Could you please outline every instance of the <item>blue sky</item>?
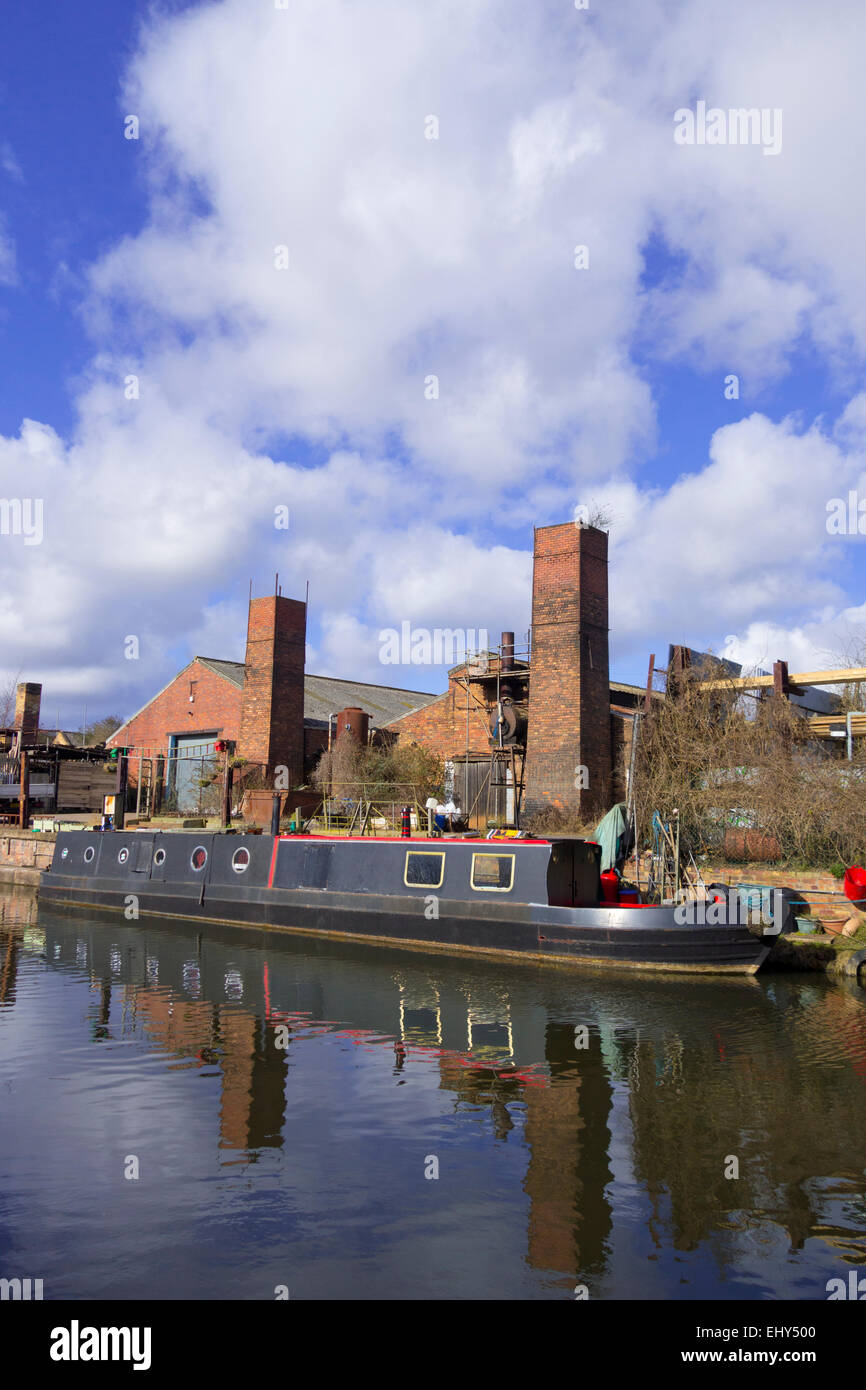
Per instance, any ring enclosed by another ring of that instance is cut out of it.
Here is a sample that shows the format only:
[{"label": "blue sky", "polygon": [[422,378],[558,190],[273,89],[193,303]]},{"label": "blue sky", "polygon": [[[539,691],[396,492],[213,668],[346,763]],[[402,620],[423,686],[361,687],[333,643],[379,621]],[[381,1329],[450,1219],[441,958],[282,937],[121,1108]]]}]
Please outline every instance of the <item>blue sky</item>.
[{"label": "blue sky", "polygon": [[[859,253],[864,194],[852,175],[864,156],[855,64],[866,22],[854,0],[837,0],[825,29],[776,0],[715,5],[644,0],[580,11],[546,0],[529,11],[515,0],[409,6],[389,0],[257,3],[56,6],[49,17],[16,0],[5,7],[0,97],[0,461],[3,498],[42,499],[41,542],[0,535],[2,666],[8,678],[42,680],[46,707],[74,726],[81,712],[129,714],[194,654],[242,658],[247,588],[269,593],[277,569],[287,594],[311,593],[308,666],[317,672],[430,690],[443,688],[443,668],[382,665],[380,633],[391,627],[527,630],[533,526],[569,520],[578,504],[601,504],[610,512],[612,674],[642,682],[649,653],[678,640],[753,664],[827,665],[863,647],[863,538],[827,535],[827,502],[863,487],[866,271]],[[673,112],[697,103],[781,111],[781,150],[768,156],[759,143],[675,144]],[[289,531],[274,528],[278,506],[290,508]],[[574,267],[576,245],[589,246],[589,267]],[[139,139],[123,138],[128,115],[139,119]],[[128,635],[139,637],[138,660],[123,656]],[[729,373],[739,377],[738,399],[724,396]]]},{"label": "blue sky", "polygon": [[7,435],[17,433],[23,416],[49,421],[66,435],[72,431],[76,418],[74,382],[94,353],[78,314],[78,278],[90,263],[119,238],[142,227],[147,215],[146,192],[127,142],[118,140],[120,78],[133,48],[135,32],[146,7],[90,0],[86,6],[53,6],[49,24],[38,7],[12,0],[4,9],[4,49],[0,90],[0,118],[4,151],[21,172],[6,167],[2,179],[6,226],[16,242],[19,284],[5,290],[2,303],[3,371],[0,380],[0,430]]}]

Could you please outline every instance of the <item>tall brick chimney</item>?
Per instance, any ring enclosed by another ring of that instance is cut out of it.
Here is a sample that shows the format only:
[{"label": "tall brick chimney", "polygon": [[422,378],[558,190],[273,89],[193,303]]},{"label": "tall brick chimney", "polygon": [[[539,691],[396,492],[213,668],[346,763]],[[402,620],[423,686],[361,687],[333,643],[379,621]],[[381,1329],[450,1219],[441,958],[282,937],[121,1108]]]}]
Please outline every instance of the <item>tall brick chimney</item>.
[{"label": "tall brick chimney", "polygon": [[250,601],[245,663],[246,667],[237,753],[248,760],[266,766],[268,778],[274,778],[276,767],[287,766],[290,789],[303,780],[304,667],[305,663],[306,607],[304,602],[280,596],[270,596]]},{"label": "tall brick chimney", "polygon": [[15,704],[14,729],[20,733],[20,742],[25,745],[35,741],[38,731],[40,715],[42,685],[38,683],[22,683],[17,684]]},{"label": "tall brick chimney", "polygon": [[608,809],[611,775],[610,689],[609,685],[607,534],[597,528],[565,524],[535,529],[531,652],[524,817],[553,808],[584,817]]}]

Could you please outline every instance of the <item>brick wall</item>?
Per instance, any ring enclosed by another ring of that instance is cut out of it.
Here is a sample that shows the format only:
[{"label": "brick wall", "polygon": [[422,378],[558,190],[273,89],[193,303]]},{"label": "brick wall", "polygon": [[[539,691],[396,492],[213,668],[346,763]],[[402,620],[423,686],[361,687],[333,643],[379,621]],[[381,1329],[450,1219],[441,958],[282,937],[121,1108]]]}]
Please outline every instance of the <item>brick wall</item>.
[{"label": "brick wall", "polygon": [[290,787],[303,781],[304,731],[304,679],[306,624],[306,604],[279,595],[250,601],[246,656],[246,674],[241,706],[238,754],[250,761],[266,767],[270,776],[278,766],[287,766]]},{"label": "brick wall", "polygon": [[53,857],[55,836],[42,835],[36,836],[29,833],[16,836],[8,834],[0,835],[0,864],[43,870],[49,866]]},{"label": "brick wall", "polygon": [[[239,734],[242,691],[231,682],[194,660],[142,711],[107,740],[108,746],[126,746],[138,753],[148,756],[167,753],[170,735],[184,736],[215,731],[219,737],[237,740]],[[130,759],[130,776],[133,781],[137,771],[137,758]]]},{"label": "brick wall", "polygon": [[815,919],[828,934],[836,934],[842,926],[855,912],[854,906],[845,898],[842,882],[826,871],[793,872],[788,870],[768,868],[763,862],[741,866],[702,866],[702,874],[705,882],[737,883],[758,883],[789,888],[801,893],[809,908],[808,916]]},{"label": "brick wall", "polygon": [[[611,781],[611,742],[608,631],[607,534],[599,529],[568,524],[535,529],[530,692],[526,772],[526,816],[552,808],[583,817],[608,808]],[[586,787],[576,769],[587,768]]]},{"label": "brick wall", "polygon": [[[404,741],[417,743],[446,760],[463,756],[466,751],[467,729],[467,697],[465,683],[461,678],[461,668],[449,673],[449,687],[447,692],[438,699],[388,725],[388,732],[396,734]],[[469,707],[469,752],[488,755],[490,751],[487,707],[470,686]]]},{"label": "brick wall", "polygon": [[610,798],[611,804],[627,800],[628,790],[628,777],[634,728],[633,715],[615,710],[611,710],[611,775]]}]

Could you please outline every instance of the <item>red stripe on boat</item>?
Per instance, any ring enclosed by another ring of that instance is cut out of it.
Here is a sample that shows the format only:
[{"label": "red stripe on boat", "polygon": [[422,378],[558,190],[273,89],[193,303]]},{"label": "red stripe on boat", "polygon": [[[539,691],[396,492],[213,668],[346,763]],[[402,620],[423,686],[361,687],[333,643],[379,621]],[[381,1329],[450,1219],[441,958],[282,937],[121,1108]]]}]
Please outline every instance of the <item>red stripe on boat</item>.
[{"label": "red stripe on boat", "polygon": [[268,883],[267,885],[270,889],[273,885],[273,882],[279,838],[275,836],[273,845],[271,861],[269,871]]}]

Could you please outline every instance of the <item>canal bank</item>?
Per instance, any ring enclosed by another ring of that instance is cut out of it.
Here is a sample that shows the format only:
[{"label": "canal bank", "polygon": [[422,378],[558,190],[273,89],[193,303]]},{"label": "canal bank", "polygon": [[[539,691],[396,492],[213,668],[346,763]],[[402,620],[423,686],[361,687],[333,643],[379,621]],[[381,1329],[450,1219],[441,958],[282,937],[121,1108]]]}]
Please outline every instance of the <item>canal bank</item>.
[{"label": "canal bank", "polygon": [[53,856],[55,835],[5,827],[0,837],[0,887],[29,889],[36,891],[40,885],[43,871],[49,867]]}]

